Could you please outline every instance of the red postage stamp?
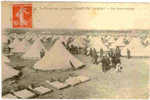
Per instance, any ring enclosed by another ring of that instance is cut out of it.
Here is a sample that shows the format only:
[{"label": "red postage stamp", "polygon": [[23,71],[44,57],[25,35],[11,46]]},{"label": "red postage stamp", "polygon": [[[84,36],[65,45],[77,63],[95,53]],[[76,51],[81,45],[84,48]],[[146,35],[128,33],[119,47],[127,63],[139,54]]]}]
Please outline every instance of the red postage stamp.
[{"label": "red postage stamp", "polygon": [[13,11],[12,15],[13,19],[12,17],[12,24],[13,28],[32,28],[32,4],[14,4],[12,8],[12,13]]}]

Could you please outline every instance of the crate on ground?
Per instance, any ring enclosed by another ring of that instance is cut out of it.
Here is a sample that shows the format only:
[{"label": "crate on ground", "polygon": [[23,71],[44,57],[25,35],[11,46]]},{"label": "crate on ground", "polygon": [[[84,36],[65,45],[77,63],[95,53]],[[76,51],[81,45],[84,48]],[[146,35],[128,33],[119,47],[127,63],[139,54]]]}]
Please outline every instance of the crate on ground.
[{"label": "crate on ground", "polygon": [[55,88],[61,90],[59,89],[63,89],[69,87],[69,85],[65,83],[62,83],[58,81],[53,81],[55,82],[49,82],[48,84]]},{"label": "crate on ground", "polygon": [[35,94],[30,91],[26,89],[25,89],[23,90],[22,90],[14,92],[14,95],[20,98],[25,99],[31,98],[35,96]]},{"label": "crate on ground", "polygon": [[33,91],[40,95],[45,95],[43,94],[49,93],[53,91],[52,89],[46,88],[42,86],[38,87],[35,88],[31,90],[33,90]]}]

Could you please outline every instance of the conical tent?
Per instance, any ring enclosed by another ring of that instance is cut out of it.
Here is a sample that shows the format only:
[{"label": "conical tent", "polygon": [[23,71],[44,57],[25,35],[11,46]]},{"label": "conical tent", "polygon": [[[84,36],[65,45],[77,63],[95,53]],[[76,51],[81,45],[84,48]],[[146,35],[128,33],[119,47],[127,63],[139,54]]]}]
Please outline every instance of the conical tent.
[{"label": "conical tent", "polygon": [[107,40],[111,39],[111,36],[107,35],[105,37],[106,41]]},{"label": "conical tent", "polygon": [[28,40],[32,39],[32,36],[35,34],[31,32],[26,32],[25,35],[25,39]]},{"label": "conical tent", "polygon": [[23,53],[27,51],[30,46],[30,44],[25,38],[24,40],[20,42],[13,48],[12,52],[19,53]]},{"label": "conical tent", "polygon": [[26,52],[27,48],[28,50],[31,45],[27,39],[22,39],[24,40],[20,43],[24,46]]},{"label": "conical tent", "polygon": [[32,36],[32,40],[36,40],[35,41],[40,37],[35,34],[32,34],[31,38]]},{"label": "conical tent", "polygon": [[41,43],[40,39],[37,39],[33,44],[28,50],[22,57],[22,58],[27,59],[40,59],[41,57],[40,53],[42,50],[43,49],[46,53],[46,50],[42,43]]},{"label": "conical tent", "polygon": [[75,38],[70,44],[71,45],[73,45],[77,47],[83,47],[84,49],[85,45],[85,42],[83,38],[79,37]]},{"label": "conical tent", "polygon": [[105,50],[103,51],[108,51],[108,48],[102,43],[101,39],[97,38],[99,37],[94,37],[94,38],[90,40],[89,47],[90,48],[95,48],[98,53],[100,50],[101,49]]},{"label": "conical tent", "polygon": [[2,62],[7,63],[11,62],[10,61],[6,56],[2,55]]},{"label": "conical tent", "polygon": [[141,42],[139,38],[133,38],[131,42],[128,44],[130,45],[128,45],[124,48],[123,49],[121,53],[123,56],[127,56],[127,49],[129,49],[131,54],[131,56],[145,56],[146,55],[144,51],[145,51],[145,47],[141,44]]},{"label": "conical tent", "polygon": [[118,46],[120,47],[124,47],[125,45],[124,41],[124,37],[120,37],[114,44],[113,43],[111,47],[114,48]]},{"label": "conical tent", "polygon": [[132,37],[130,36],[126,36],[125,39],[127,41],[131,41],[132,39]]},{"label": "conical tent", "polygon": [[67,44],[67,42],[69,38],[70,37],[64,36],[60,37],[59,36],[59,40],[60,40],[66,44]]},{"label": "conical tent", "polygon": [[37,62],[34,66],[35,69],[46,70],[52,70],[63,69],[67,69],[72,67],[77,68],[82,67],[83,65],[83,63],[81,62],[71,54],[69,53],[71,52],[67,51],[67,49],[63,46],[62,41],[58,40],[57,40],[53,46],[51,48],[40,61]]},{"label": "conical tent", "polygon": [[8,46],[11,48],[15,48],[17,44],[18,45],[20,42],[20,40],[16,37],[14,41]]},{"label": "conical tent", "polygon": [[6,80],[7,79],[11,78],[19,74],[19,71],[18,71],[7,65],[3,62],[2,63],[2,81]]},{"label": "conical tent", "polygon": [[115,41],[114,37],[110,37],[112,38],[108,39],[108,42],[111,43],[115,43]]}]

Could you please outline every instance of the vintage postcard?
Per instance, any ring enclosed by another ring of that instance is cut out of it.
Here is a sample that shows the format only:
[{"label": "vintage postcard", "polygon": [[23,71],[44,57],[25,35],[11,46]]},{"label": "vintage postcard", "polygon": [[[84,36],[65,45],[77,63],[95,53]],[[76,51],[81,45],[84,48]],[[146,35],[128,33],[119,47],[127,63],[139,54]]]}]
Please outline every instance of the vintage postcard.
[{"label": "vintage postcard", "polygon": [[150,52],[150,3],[103,3],[71,2],[13,2],[3,1],[2,4],[2,58],[2,98],[9,99],[63,99],[149,99],[150,84],[149,82]]}]

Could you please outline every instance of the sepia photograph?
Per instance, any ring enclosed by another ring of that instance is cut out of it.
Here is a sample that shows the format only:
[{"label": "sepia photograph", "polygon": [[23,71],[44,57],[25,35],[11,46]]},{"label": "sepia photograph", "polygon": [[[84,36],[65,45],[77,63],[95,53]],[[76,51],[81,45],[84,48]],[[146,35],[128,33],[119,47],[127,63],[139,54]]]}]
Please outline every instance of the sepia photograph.
[{"label": "sepia photograph", "polygon": [[150,3],[106,3],[68,2],[14,2],[2,1],[2,32],[1,36],[2,52],[1,58],[2,58],[1,68],[2,72],[1,76],[2,90],[2,98],[5,99],[148,99],[150,95],[149,75],[150,59],[150,11]]}]

